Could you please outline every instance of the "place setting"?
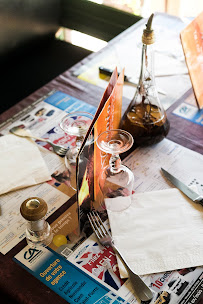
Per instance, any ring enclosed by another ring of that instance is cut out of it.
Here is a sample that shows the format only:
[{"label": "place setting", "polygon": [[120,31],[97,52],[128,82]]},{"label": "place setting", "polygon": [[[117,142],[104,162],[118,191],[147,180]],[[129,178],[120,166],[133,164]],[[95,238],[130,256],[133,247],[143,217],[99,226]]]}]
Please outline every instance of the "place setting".
[{"label": "place setting", "polygon": [[[154,74],[153,55],[153,46],[155,39],[152,13],[144,28],[142,38],[142,51],[140,72],[134,95],[123,113],[122,108],[123,87],[125,79],[125,69],[118,73],[117,67],[112,71],[110,79],[97,107],[89,106],[84,102],[60,91],[55,91],[43,98],[44,111],[40,120],[27,124],[22,122],[21,118],[7,128],[4,135],[0,137],[0,163],[5,176],[1,178],[0,189],[5,210],[7,198],[18,199],[17,205],[13,206],[11,200],[5,217],[0,218],[5,234],[0,240],[2,253],[6,254],[25,238],[28,244],[13,256],[14,261],[63,298],[70,303],[135,303],[150,304],[169,303],[173,304],[180,303],[195,284],[201,284],[203,269],[203,174],[203,156],[168,139],[173,122],[169,118],[160,100]],[[56,117],[45,117],[46,113],[55,113]],[[48,128],[39,125],[43,120],[47,122]],[[9,244],[8,237],[16,239]],[[39,105],[33,112],[38,112]]]}]

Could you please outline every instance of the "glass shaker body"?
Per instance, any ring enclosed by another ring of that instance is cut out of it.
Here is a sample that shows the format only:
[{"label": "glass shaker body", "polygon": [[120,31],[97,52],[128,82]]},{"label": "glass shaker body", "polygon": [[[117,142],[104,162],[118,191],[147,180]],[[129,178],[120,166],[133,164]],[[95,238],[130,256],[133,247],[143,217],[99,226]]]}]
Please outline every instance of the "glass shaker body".
[{"label": "glass shaker body", "polygon": [[37,221],[28,221],[27,223],[26,234],[26,238],[28,245],[32,248],[39,246],[46,246],[50,244],[53,238],[51,228],[49,224],[45,220],[45,218],[43,218]]}]

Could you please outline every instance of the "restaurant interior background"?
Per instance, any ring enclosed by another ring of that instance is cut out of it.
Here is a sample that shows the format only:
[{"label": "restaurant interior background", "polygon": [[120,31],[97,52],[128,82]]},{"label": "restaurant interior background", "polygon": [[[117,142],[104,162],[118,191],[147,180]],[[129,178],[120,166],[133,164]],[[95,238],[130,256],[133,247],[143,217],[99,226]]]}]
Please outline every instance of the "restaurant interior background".
[{"label": "restaurant interior background", "polygon": [[0,113],[2,113],[15,105],[20,101],[28,96],[84,58],[93,52],[103,48],[109,41],[144,17],[148,17],[153,12],[165,12],[179,17],[188,19],[188,23],[202,11],[202,0],[93,0],[29,0],[0,0],[0,66],[3,77],[1,81],[1,94]]},{"label": "restaurant interior background", "polygon": [[[187,0],[87,0],[87,1],[95,3],[101,6],[106,6],[114,8],[118,10],[132,14],[136,16],[149,17],[151,13],[156,12],[161,12],[170,14],[181,18],[190,20],[198,15],[202,11],[203,7],[202,0],[193,0],[195,1]],[[92,51],[98,51],[107,44],[108,39],[99,39],[90,35],[85,34],[78,31],[62,28],[60,28],[56,35],[60,39],[73,43],[75,45],[88,49]]]}]

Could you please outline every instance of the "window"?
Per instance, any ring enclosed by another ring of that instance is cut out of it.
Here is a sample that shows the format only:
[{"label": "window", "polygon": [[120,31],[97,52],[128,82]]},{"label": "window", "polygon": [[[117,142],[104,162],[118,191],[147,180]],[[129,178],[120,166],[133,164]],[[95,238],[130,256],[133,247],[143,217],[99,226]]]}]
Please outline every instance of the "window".
[{"label": "window", "polygon": [[[121,0],[61,0],[62,6],[61,24],[63,27],[58,33],[60,38],[68,41],[80,46],[96,51],[103,47],[107,42],[132,25],[138,21],[143,17],[149,17],[152,12],[165,12],[180,17],[195,17],[200,13],[203,8],[202,0]],[[95,37],[101,40],[95,40],[83,35],[80,36],[79,32]],[[64,29],[68,28],[72,30]],[[77,42],[77,37],[79,37]]]},{"label": "window", "polygon": [[134,14],[139,15],[143,17],[149,17],[150,14],[154,12],[163,12],[171,14],[180,17],[195,17],[200,14],[203,9],[203,4],[202,0],[192,0],[194,1],[188,0],[89,0],[89,1],[109,6]]}]

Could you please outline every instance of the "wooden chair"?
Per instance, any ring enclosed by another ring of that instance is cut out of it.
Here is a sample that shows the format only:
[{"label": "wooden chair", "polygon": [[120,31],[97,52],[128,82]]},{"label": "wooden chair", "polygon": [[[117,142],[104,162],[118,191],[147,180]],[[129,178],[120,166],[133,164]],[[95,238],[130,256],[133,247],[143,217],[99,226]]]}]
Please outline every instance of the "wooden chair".
[{"label": "wooden chair", "polygon": [[1,75],[0,114],[54,78],[91,53],[90,51],[81,48],[55,38],[56,31],[60,28],[61,0],[36,0],[32,1],[22,0],[2,0],[0,6],[0,59]]}]

